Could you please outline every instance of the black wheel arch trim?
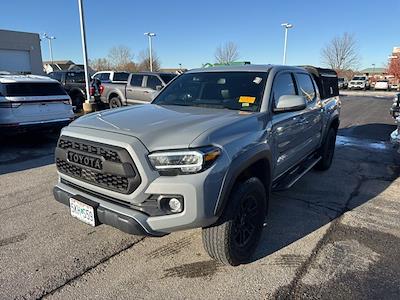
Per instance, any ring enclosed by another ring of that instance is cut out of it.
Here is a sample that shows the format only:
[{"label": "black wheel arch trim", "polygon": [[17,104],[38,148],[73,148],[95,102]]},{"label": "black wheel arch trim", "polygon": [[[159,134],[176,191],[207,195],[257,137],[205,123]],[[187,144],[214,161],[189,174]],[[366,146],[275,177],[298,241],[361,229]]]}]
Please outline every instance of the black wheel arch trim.
[{"label": "black wheel arch trim", "polygon": [[[234,184],[239,177],[245,170],[258,161],[262,160],[266,160],[268,163],[267,174],[265,174],[269,180],[268,185],[271,186],[272,180],[271,181],[272,176],[271,153],[270,149],[265,147],[266,144],[262,144],[263,149],[259,149],[259,147],[254,148],[241,155],[234,160],[232,162],[229,168],[224,177],[223,183],[219,195],[214,211],[214,215],[221,216],[226,206],[229,201],[229,197],[230,193],[234,186]],[[270,189],[265,192],[269,193]],[[268,202],[266,205],[268,206]]]}]

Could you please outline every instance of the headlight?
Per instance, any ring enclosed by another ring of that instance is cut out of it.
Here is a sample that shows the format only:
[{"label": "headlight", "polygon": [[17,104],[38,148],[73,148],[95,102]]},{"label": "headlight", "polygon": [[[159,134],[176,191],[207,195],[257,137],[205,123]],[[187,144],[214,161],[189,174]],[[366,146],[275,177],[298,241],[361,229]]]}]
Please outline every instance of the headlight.
[{"label": "headlight", "polygon": [[212,146],[195,149],[193,149],[174,151],[165,151],[155,152],[149,155],[148,155],[150,162],[155,169],[161,173],[159,174],[166,175],[191,174],[203,171],[209,167],[220,156],[221,152],[219,148]]}]

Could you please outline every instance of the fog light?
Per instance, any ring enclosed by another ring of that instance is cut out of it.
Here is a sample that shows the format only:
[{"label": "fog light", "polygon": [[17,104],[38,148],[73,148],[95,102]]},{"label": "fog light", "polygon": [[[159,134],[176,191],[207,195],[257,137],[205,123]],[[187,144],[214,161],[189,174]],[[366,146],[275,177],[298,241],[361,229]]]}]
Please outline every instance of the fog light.
[{"label": "fog light", "polygon": [[175,198],[171,198],[168,203],[169,207],[171,212],[175,213],[183,211],[182,210],[182,202]]}]

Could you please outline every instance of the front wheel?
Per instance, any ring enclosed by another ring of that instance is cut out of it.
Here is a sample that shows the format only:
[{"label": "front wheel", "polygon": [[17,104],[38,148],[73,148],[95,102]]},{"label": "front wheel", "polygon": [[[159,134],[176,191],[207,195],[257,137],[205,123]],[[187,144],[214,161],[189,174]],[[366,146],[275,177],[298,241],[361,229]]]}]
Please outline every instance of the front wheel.
[{"label": "front wheel", "polygon": [[330,128],[327,135],[324,143],[321,147],[320,150],[321,160],[316,164],[315,169],[323,171],[329,169],[332,163],[334,154],[336,139],[336,131],[334,128]]},{"label": "front wheel", "polygon": [[262,232],[266,210],[267,200],[267,195],[264,186],[258,178],[253,177],[237,185],[231,194],[231,198],[220,220],[217,224],[202,230],[202,239],[204,248],[211,257],[224,264],[233,266],[248,262],[253,254],[258,244]]}]

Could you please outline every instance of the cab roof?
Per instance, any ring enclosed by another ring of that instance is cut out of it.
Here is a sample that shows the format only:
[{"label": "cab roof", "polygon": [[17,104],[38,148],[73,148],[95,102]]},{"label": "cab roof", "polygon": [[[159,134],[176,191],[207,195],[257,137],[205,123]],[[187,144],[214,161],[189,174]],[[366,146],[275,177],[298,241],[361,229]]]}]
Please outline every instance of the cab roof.
[{"label": "cab roof", "polygon": [[272,69],[277,69],[277,71],[281,69],[290,70],[300,70],[304,71],[304,68],[290,66],[284,65],[274,65],[270,64],[264,65],[248,64],[244,64],[246,65],[219,66],[193,69],[186,72],[184,73],[188,73],[211,72],[268,72]]}]

